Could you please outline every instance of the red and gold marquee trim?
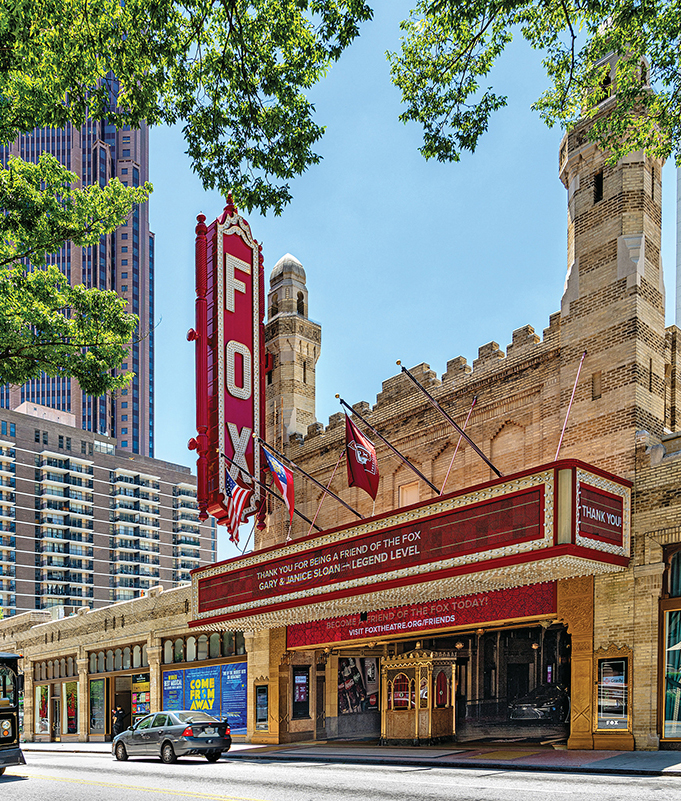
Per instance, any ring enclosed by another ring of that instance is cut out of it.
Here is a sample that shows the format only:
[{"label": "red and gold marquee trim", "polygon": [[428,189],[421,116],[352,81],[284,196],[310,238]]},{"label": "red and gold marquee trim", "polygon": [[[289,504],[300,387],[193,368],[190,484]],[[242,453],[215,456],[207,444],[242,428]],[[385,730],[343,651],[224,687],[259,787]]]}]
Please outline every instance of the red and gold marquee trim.
[{"label": "red and gold marquee trim", "polygon": [[[266,629],[348,615],[359,610],[371,611],[620,570],[629,562],[630,482],[575,460],[563,460],[363,521],[194,571],[192,575],[192,625],[207,628]],[[603,513],[619,518],[619,530],[609,530],[607,521],[597,530],[588,527],[585,515],[598,522]],[[585,503],[591,511],[581,510],[583,487]],[[582,528],[577,527],[582,512]]]}]

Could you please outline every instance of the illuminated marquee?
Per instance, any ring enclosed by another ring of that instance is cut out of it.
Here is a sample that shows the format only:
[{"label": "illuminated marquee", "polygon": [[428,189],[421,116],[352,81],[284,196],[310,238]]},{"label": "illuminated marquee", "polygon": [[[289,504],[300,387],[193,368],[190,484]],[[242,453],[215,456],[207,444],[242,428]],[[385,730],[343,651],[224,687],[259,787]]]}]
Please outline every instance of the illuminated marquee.
[{"label": "illuminated marquee", "polygon": [[[196,341],[196,403],[197,435],[188,445],[197,451],[197,499],[202,520],[210,514],[220,523],[225,523],[228,516],[225,481],[227,471],[235,480],[241,467],[248,475],[258,477],[260,469],[260,447],[252,434],[262,435],[264,336],[263,332],[264,290],[263,268],[259,245],[252,235],[248,223],[239,216],[230,198],[223,214],[207,227],[204,215],[199,215],[196,230],[196,328],[189,332],[188,339]],[[260,497],[260,490],[257,483],[246,514],[255,513]]]},{"label": "illuminated marquee", "polygon": [[[192,571],[192,626],[255,630],[347,618],[347,639],[364,636],[353,617],[359,609],[366,613],[410,607],[414,630],[431,627],[431,618],[441,618],[432,626],[456,626],[464,617],[456,598],[482,597],[499,599],[501,615],[509,597],[479,595],[544,584],[574,577],[620,571],[630,562],[630,482],[577,460],[561,460],[358,522]],[[520,599],[537,596],[529,591],[517,594]]]}]

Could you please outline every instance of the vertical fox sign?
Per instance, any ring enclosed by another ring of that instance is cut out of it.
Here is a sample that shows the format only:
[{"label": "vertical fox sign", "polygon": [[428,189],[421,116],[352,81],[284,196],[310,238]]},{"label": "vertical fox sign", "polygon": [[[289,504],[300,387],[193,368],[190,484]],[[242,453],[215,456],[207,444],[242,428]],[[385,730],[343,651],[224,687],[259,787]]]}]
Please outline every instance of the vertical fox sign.
[{"label": "vertical fox sign", "polygon": [[220,523],[228,525],[231,499],[226,484],[227,472],[235,481],[240,473],[242,482],[252,485],[254,490],[243,516],[248,516],[256,511],[260,495],[260,487],[250,478],[260,473],[260,446],[252,434],[262,435],[264,337],[263,333],[264,287],[262,259],[259,245],[252,235],[248,223],[238,214],[230,196],[222,215],[207,227],[204,215],[198,215],[196,230],[196,327],[188,333],[188,339],[196,343],[196,406],[197,436],[189,441],[189,448],[197,451],[197,499],[202,521],[210,514]]}]

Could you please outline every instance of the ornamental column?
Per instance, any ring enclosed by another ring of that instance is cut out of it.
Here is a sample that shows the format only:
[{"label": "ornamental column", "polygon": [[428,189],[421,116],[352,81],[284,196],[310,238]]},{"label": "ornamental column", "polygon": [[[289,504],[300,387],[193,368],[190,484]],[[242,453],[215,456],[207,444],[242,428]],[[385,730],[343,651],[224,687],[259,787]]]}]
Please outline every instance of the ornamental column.
[{"label": "ornamental column", "polygon": [[149,668],[150,680],[150,712],[157,712],[162,710],[162,685],[161,662],[162,647],[158,638],[153,638],[153,645],[148,643],[147,650],[147,656]]},{"label": "ornamental column", "polygon": [[88,681],[89,673],[89,662],[87,654],[84,648],[79,648],[80,653],[76,660],[78,675],[78,742],[89,742],[89,685]]},{"label": "ornamental column", "polygon": [[23,729],[23,739],[27,742],[35,742],[34,704],[35,700],[34,679],[34,663],[25,656],[22,661],[22,670],[24,677],[24,706]]}]

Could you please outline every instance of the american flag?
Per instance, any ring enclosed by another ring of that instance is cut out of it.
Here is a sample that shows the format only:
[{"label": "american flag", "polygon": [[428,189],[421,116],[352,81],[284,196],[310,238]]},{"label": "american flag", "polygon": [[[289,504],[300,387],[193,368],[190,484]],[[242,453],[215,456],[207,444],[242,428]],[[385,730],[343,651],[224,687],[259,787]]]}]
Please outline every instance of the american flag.
[{"label": "american flag", "polygon": [[227,525],[231,541],[238,543],[239,539],[239,526],[242,521],[242,517],[243,511],[249,500],[253,490],[243,486],[232,478],[228,471],[226,474],[226,501],[229,514]]}]

